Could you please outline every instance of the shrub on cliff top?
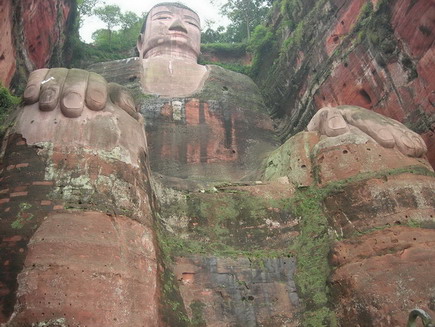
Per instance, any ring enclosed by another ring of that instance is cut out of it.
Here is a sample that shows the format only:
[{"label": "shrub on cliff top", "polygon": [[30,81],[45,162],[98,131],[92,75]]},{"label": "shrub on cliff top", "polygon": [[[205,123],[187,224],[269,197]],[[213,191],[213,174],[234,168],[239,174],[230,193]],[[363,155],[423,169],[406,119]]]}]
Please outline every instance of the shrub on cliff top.
[{"label": "shrub on cliff top", "polygon": [[248,46],[248,50],[254,54],[252,63],[251,74],[255,76],[257,73],[262,60],[262,59],[266,54],[273,46],[275,40],[274,35],[271,30],[267,27],[263,25],[258,25],[255,29],[249,42]]}]

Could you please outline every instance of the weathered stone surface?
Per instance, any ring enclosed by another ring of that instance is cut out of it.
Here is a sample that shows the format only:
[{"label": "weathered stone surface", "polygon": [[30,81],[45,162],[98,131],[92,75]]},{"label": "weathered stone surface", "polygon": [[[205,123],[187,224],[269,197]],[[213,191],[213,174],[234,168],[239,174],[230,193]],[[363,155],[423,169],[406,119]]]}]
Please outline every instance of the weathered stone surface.
[{"label": "weathered stone surface", "polygon": [[[52,1],[28,0],[18,1],[6,0],[2,2],[2,7],[0,13],[0,82],[8,88],[16,72],[16,62],[22,71],[16,74],[29,73],[35,69],[49,66],[53,64],[59,65],[63,63],[67,62],[68,58],[63,58],[63,49],[65,45],[65,41],[68,36],[67,30],[71,28],[72,22],[72,0]],[[26,76],[20,75],[14,83],[23,83]]]},{"label": "weathered stone surface", "polygon": [[412,158],[405,155],[396,150],[385,148],[375,143],[368,141],[367,138],[347,134],[331,138],[325,138],[314,147],[314,164],[318,169],[318,176],[320,184],[324,185],[331,182],[338,181],[353,177],[359,174],[368,173],[372,173],[409,167],[420,167],[432,172],[432,168],[426,160],[418,158]]},{"label": "weathered stone surface", "polygon": [[107,215],[99,212],[50,213],[29,241],[28,252],[23,269],[18,278],[17,308],[8,326],[19,326],[39,322],[49,319],[64,318],[68,326],[158,326],[157,313],[156,284],[157,268],[152,231],[126,217]]},{"label": "weathered stone surface", "polygon": [[161,240],[164,247],[169,247],[174,260],[172,267],[175,283],[179,289],[184,306],[192,323],[207,326],[297,326],[301,307],[294,282],[295,260],[290,248],[299,235],[298,218],[294,217],[289,199],[295,192],[293,185],[283,181],[272,182],[252,182],[217,185],[206,190],[192,191],[178,191],[159,185],[156,193],[161,201],[161,217],[167,232]]},{"label": "weathered stone surface", "polygon": [[435,257],[435,231],[408,227],[395,227],[378,231],[357,238],[336,243],[331,253],[331,261],[335,268],[331,277],[331,282],[334,290],[333,296],[337,306],[337,312],[340,319],[348,325],[357,326],[406,326],[409,312],[416,307],[426,310],[430,315],[434,316],[435,312],[433,304],[435,293],[435,277],[433,273],[433,264]]},{"label": "weathered stone surface", "polygon": [[295,264],[295,258],[282,258],[266,259],[253,262],[247,258],[224,258],[204,256],[177,257],[173,268],[188,315],[193,322],[207,326],[281,326],[285,327],[299,326],[298,316],[300,305],[294,280]]},{"label": "weathered stone surface", "polygon": [[[415,307],[428,308],[434,295],[434,280],[429,267],[434,258],[432,239],[432,230],[399,226],[417,225],[433,228],[435,220],[435,177],[429,164],[425,160],[407,157],[395,149],[387,149],[376,143],[365,135],[347,133],[336,137],[318,137],[314,132],[303,132],[292,137],[266,160],[276,164],[263,167],[265,176],[290,176],[294,171],[295,158],[305,157],[301,162],[309,162],[307,176],[313,176],[310,184],[298,188],[293,201],[297,215],[301,215],[299,223],[300,234],[296,236],[296,245],[302,239],[306,248],[318,243],[314,240],[312,244],[306,233],[317,239],[323,236],[328,244],[322,243],[328,252],[329,242],[336,238],[345,240],[333,246],[331,257],[332,266],[337,268],[332,272],[331,283],[332,301],[337,304],[337,317],[342,325],[371,326],[378,324],[385,326],[399,326],[405,324],[409,311]],[[315,290],[304,280],[305,293],[299,293],[308,311],[315,302],[316,292],[327,285],[319,284]],[[299,275],[306,274],[307,265],[313,268],[322,257],[309,258],[299,255],[297,251]],[[321,233],[322,226],[316,226],[315,217],[324,217],[322,223],[327,225],[329,238]],[[372,231],[393,226],[387,237],[379,231]],[[314,310],[311,317],[314,322],[319,312]],[[409,250],[409,255],[400,256],[402,252]],[[406,230],[405,236],[396,236]],[[312,271],[307,280],[317,272]],[[301,151],[293,144],[300,144]],[[307,140],[313,141],[309,147]]]},{"label": "weathered stone surface", "polygon": [[314,183],[312,169],[313,169],[310,156],[314,146],[319,142],[320,138],[317,132],[303,132],[297,134],[291,138],[276,150],[270,154],[263,164],[264,171],[262,174],[262,179],[267,180],[274,180],[283,177],[287,177],[288,181],[296,186],[308,186]]},{"label": "weathered stone surface", "polygon": [[163,188],[156,193],[161,197],[162,207],[161,215],[165,224],[172,234],[171,238],[175,238],[188,246],[183,251],[216,251],[225,254],[258,250],[266,255],[268,251],[280,252],[285,250],[298,235],[298,219],[293,216],[288,199],[294,192],[294,188],[285,183],[273,182],[260,185],[238,185],[218,186],[210,190],[186,193]]},{"label": "weathered stone surface", "polygon": [[339,192],[333,193],[326,198],[324,204],[329,221],[339,237],[349,237],[376,228],[388,226],[406,224],[411,221],[416,222],[435,222],[435,177],[421,176],[407,173],[380,178],[373,178],[346,186]]}]

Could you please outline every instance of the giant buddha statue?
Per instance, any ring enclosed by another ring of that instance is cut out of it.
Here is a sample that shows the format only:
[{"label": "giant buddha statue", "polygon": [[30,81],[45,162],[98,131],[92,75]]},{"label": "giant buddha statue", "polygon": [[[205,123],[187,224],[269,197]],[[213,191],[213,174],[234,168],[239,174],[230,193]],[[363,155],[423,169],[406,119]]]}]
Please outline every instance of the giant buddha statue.
[{"label": "giant buddha statue", "polygon": [[[277,146],[273,133],[273,122],[268,116],[258,88],[249,77],[212,65],[201,65],[197,63],[200,50],[200,19],[194,11],[180,3],[161,3],[150,9],[138,40],[139,58],[98,64],[90,68],[95,72],[76,69],[53,68],[34,71],[30,76],[24,95],[24,104],[14,115],[14,121],[4,137],[2,150],[3,162],[0,193],[9,195],[0,199],[2,218],[0,222],[2,236],[1,255],[4,271],[0,276],[0,306],[5,326],[164,326],[161,298],[166,295],[161,277],[166,266],[162,262],[155,230],[160,203],[173,192],[202,192],[222,182],[240,182],[260,184],[259,177],[295,192],[315,182],[313,175],[320,170],[323,178],[321,185],[344,178],[351,178],[362,172],[358,165],[343,167],[326,159],[330,153],[346,154],[363,145],[371,144],[374,150],[366,154],[370,170],[382,170],[381,154],[393,151],[396,167],[413,166],[430,167],[424,162],[425,144],[418,135],[399,123],[362,108],[351,106],[329,107],[319,110],[303,133],[292,140],[312,140],[304,145],[304,155],[292,161],[296,153],[277,150],[267,160],[263,161]],[[213,286],[208,285],[195,291],[203,295],[213,291]],[[345,222],[335,222],[334,228],[346,231]],[[196,296],[194,291],[186,292],[185,302]],[[415,210],[430,210],[418,201]],[[133,92],[133,97],[128,89],[118,84],[126,84]],[[259,176],[262,161],[267,164]],[[284,163],[285,167],[271,169]]]}]

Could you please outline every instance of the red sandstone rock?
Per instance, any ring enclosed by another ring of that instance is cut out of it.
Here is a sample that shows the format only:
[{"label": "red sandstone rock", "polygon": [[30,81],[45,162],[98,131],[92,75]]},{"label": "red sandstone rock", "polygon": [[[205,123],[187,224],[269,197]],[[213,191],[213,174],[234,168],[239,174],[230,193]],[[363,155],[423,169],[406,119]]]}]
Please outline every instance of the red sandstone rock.
[{"label": "red sandstone rock", "polygon": [[351,2],[350,1],[348,6],[343,8],[345,8],[345,12],[340,15],[337,20],[335,27],[327,38],[325,46],[328,55],[329,57],[332,53],[341,42],[344,36],[348,34],[358,18],[361,8],[366,2],[365,0],[355,0]]},{"label": "red sandstone rock", "polygon": [[14,74],[16,66],[16,59],[15,48],[13,42],[12,21],[13,9],[12,5],[12,1],[6,0],[8,1],[3,1],[0,10],[0,77],[0,81],[2,85],[8,87]]},{"label": "red sandstone rock", "polygon": [[[17,2],[10,0],[4,0],[2,4],[0,11],[0,81],[4,86],[8,87],[15,73],[17,57],[25,71],[29,72],[37,68],[47,67],[56,54],[60,60],[63,54],[62,51],[64,45],[67,26],[72,23],[68,19],[71,12],[71,1],[67,0],[56,1],[50,0],[25,0]],[[19,43],[14,45],[14,41]]]},{"label": "red sandstone rock", "polygon": [[431,316],[435,315],[434,296],[435,275],[433,273],[433,263],[435,259],[435,231],[422,229],[403,227],[395,227],[388,229],[374,232],[355,239],[336,243],[332,251],[332,264],[337,267],[332,274],[331,281],[339,319],[347,326],[405,326],[410,311],[417,307],[427,311]]},{"label": "red sandstone rock", "polygon": [[409,167],[420,167],[429,171],[433,170],[428,162],[424,159],[408,157],[396,150],[385,148],[375,143],[369,142],[364,142],[361,144],[353,144],[345,141],[341,145],[339,140],[344,138],[345,135],[325,140],[326,141],[331,141],[330,146],[320,147],[321,143],[314,150],[314,163],[319,169],[319,179],[321,186],[331,182],[338,181],[353,177],[359,174],[379,172]]},{"label": "red sandstone rock", "polygon": [[402,174],[400,175],[387,176],[383,178],[374,178],[364,181],[351,184],[345,187],[338,192],[330,194],[324,201],[325,211],[331,226],[339,237],[350,237],[359,233],[364,233],[375,228],[404,224],[410,221],[433,223],[435,215],[435,178],[410,174]]},{"label": "red sandstone rock", "polygon": [[28,324],[51,319],[64,318],[69,326],[158,326],[156,290],[157,285],[156,274],[157,266],[152,235],[153,233],[141,224],[121,216],[110,216],[98,212],[52,213],[47,217],[30,240],[28,252],[23,270],[18,277],[19,286],[17,308],[10,324]]},{"label": "red sandstone rock", "polygon": [[247,53],[241,56],[235,56],[217,53],[215,53],[212,51],[201,52],[201,59],[208,62],[215,63],[217,62],[222,63],[238,64],[245,65],[250,65],[252,60],[252,58],[251,54]]},{"label": "red sandstone rock", "polygon": [[431,2],[432,1],[423,1],[399,0],[393,5],[392,25],[396,35],[406,44],[410,51],[410,54],[415,58],[421,58],[433,45],[435,38],[433,31],[435,28],[435,22],[433,18],[435,14],[435,8]]},{"label": "red sandstone rock", "polygon": [[65,0],[59,1],[22,0],[22,19],[25,48],[31,61],[36,69],[40,68],[47,67],[56,46],[62,47],[66,23],[71,6],[70,2]]}]

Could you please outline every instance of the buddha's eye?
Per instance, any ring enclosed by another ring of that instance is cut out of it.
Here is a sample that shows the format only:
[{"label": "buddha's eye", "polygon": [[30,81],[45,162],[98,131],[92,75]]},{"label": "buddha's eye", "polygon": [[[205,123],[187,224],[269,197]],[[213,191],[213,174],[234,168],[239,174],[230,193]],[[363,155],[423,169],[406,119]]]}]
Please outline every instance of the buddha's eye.
[{"label": "buddha's eye", "polygon": [[198,28],[200,27],[195,23],[190,21],[186,21],[187,24],[194,26]]},{"label": "buddha's eye", "polygon": [[167,16],[160,16],[155,19],[157,20],[168,20],[172,18],[168,16]]}]

